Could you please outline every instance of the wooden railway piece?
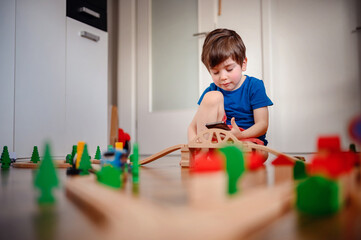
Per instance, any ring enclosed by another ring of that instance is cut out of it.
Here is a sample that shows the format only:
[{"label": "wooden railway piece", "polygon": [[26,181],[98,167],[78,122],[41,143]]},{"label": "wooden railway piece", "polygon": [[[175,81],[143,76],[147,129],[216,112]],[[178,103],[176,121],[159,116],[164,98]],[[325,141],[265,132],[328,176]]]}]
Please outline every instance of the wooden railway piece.
[{"label": "wooden railway piece", "polygon": [[[128,195],[123,191],[116,190],[97,183],[94,175],[69,178],[65,185],[67,196],[90,214],[94,212],[101,223],[97,224],[103,227],[104,239],[113,239],[122,237],[130,239],[239,239],[257,231],[290,210],[294,196],[293,184],[284,184],[268,188],[256,188],[247,192],[247,194],[241,194],[228,199],[226,203],[215,208],[201,209],[184,206],[164,207],[156,203],[141,198],[136,198]],[[267,204],[264,204],[264,199],[267,199]]]},{"label": "wooden railway piece", "polygon": [[187,146],[184,144],[179,144],[165,149],[155,154],[140,161],[139,164],[142,165],[149,163],[158,159],[170,153],[181,149]]},{"label": "wooden railway piece", "polygon": [[170,153],[181,149],[181,160],[180,165],[183,167],[189,167],[190,165],[191,156],[196,149],[210,149],[219,148],[223,147],[228,144],[236,144],[242,147],[244,151],[249,152],[253,149],[260,150],[271,153],[276,156],[283,155],[287,157],[293,161],[301,161],[300,159],[288,155],[265,146],[256,144],[250,142],[244,141],[239,141],[234,135],[227,131],[220,129],[208,129],[198,134],[193,140],[191,140],[188,144],[179,144],[165,149],[155,154],[140,161],[140,166],[154,161]]},{"label": "wooden railway piece", "polygon": [[[35,169],[39,167],[40,166],[40,162],[35,164],[30,161],[28,162],[16,162],[12,164],[13,167],[18,168],[28,168]],[[54,160],[54,163],[57,168],[66,168],[71,167],[71,165],[67,163],[66,164],[64,160]]]},{"label": "wooden railway piece", "polygon": [[[297,161],[301,161],[300,159],[296,158],[275,150],[263,145],[255,144],[251,142],[238,140],[235,136],[228,131],[220,129],[208,129],[198,134],[193,140],[191,140],[188,144],[192,157],[193,153],[198,149],[210,149],[219,148],[223,147],[228,144],[235,144],[241,146],[245,152],[249,152],[253,149],[257,150],[261,150],[272,154],[276,156],[283,155],[285,156],[294,162]],[[189,164],[192,165],[192,163]]]}]

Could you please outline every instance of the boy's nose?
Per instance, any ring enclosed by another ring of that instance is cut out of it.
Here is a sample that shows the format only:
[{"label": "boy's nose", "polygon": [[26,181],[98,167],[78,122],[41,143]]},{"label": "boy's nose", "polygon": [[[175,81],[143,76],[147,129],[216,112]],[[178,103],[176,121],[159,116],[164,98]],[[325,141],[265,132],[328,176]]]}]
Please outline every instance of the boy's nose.
[{"label": "boy's nose", "polygon": [[222,71],[220,74],[220,79],[222,80],[226,80],[227,78],[227,77],[226,73]]}]

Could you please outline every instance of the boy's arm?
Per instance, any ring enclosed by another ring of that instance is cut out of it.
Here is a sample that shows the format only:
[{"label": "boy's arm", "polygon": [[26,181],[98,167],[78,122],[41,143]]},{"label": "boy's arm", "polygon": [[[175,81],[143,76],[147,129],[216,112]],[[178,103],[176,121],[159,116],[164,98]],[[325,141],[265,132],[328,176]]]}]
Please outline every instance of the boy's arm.
[{"label": "boy's arm", "polygon": [[254,118],[255,124],[247,129],[241,132],[238,127],[233,117],[231,121],[232,127],[231,133],[232,132],[238,139],[249,138],[258,137],[266,133],[268,128],[268,107],[264,107],[256,109],[252,112],[254,113]]},{"label": "boy's arm", "polygon": [[188,128],[188,142],[192,140],[197,134],[197,129],[196,118],[197,114],[196,113],[193,119]]}]

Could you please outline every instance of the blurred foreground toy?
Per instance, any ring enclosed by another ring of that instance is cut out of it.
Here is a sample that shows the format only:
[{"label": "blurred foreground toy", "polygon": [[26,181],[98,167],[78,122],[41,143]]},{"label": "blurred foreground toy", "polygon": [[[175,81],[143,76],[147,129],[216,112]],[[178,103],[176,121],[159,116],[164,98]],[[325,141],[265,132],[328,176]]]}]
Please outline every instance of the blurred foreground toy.
[{"label": "blurred foreground toy", "polygon": [[52,190],[54,187],[58,187],[59,183],[59,182],[54,164],[52,160],[50,149],[50,145],[46,143],[45,150],[44,159],[40,162],[40,166],[37,172],[34,183],[35,187],[39,189],[40,191],[40,195],[38,199],[38,203],[41,204],[46,204],[55,202],[55,199],[52,194]]},{"label": "blurred foreground toy", "polygon": [[345,152],[341,151],[341,144],[339,136],[323,136],[318,139],[318,151],[306,168],[306,172],[302,178],[297,184],[296,189],[296,193],[297,197],[296,204],[297,209],[301,212],[310,215],[319,216],[330,215],[339,211],[354,190],[352,186],[356,180],[354,173],[356,154],[351,152]]},{"label": "blurred foreground toy", "polygon": [[211,151],[207,152],[200,152],[196,157],[194,166],[190,170],[190,181],[188,184],[189,198],[190,206],[195,208],[210,209],[220,206],[226,202],[227,190],[227,185],[226,174],[224,171],[225,160],[224,155],[216,151]]}]

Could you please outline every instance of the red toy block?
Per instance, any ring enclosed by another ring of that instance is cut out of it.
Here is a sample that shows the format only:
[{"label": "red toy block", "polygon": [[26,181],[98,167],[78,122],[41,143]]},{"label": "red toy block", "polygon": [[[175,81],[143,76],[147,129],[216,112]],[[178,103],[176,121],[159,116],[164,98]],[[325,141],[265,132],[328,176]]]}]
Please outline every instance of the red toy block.
[{"label": "red toy block", "polygon": [[209,151],[205,153],[201,152],[196,155],[194,161],[194,165],[190,169],[192,173],[204,173],[215,172],[220,171],[224,169],[224,159],[222,155],[217,152],[213,151]]},{"label": "red toy block", "polygon": [[119,128],[118,131],[118,142],[122,142],[124,147],[125,145],[126,142],[131,140],[131,138],[129,134],[125,132],[124,131],[122,128]]},{"label": "red toy block", "polygon": [[348,152],[339,152],[337,153],[318,154],[314,157],[311,162],[308,166],[307,171],[308,173],[313,175],[318,174],[323,174],[331,178],[337,178],[341,175],[350,172],[354,166],[358,156],[354,153]]},{"label": "red toy block", "polygon": [[247,160],[246,165],[247,163],[247,169],[251,171],[257,170],[258,169],[262,167],[264,167],[264,160],[265,160],[263,155],[255,151],[253,151],[247,155]]},{"label": "red toy block", "polygon": [[288,165],[293,166],[295,163],[286,156],[284,155],[280,155],[274,160],[273,160],[271,164],[275,166],[283,166]]},{"label": "red toy block", "polygon": [[322,136],[318,138],[318,144],[317,142],[318,151],[336,152],[340,152],[341,150],[341,144],[340,137],[337,135],[333,135],[335,136]]}]

